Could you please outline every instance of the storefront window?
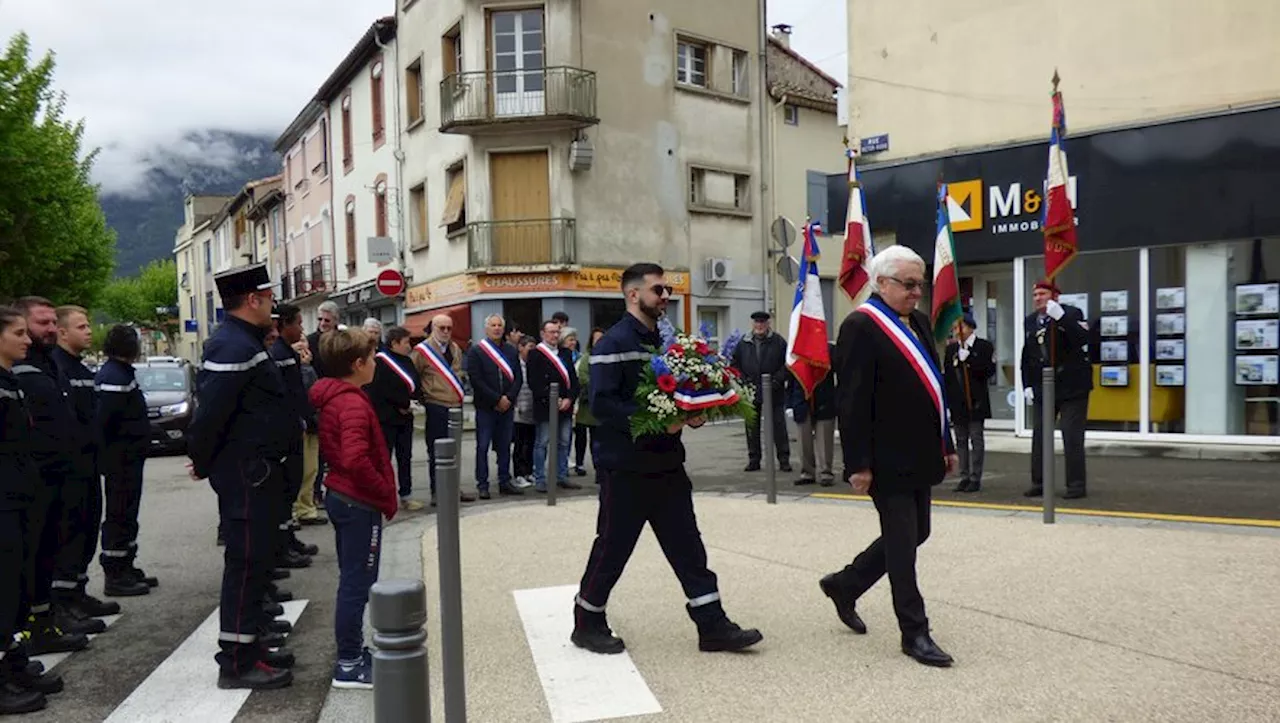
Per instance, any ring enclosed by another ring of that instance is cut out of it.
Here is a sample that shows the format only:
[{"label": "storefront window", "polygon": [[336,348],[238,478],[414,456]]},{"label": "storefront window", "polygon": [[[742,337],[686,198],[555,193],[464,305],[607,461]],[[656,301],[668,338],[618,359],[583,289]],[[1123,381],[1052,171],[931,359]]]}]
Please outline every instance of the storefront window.
[{"label": "storefront window", "polygon": [[[1141,316],[1139,250],[1118,251],[1081,254],[1058,275],[1056,282],[1062,292],[1061,303],[1080,307],[1089,325],[1089,350],[1093,368],[1094,389],[1090,396],[1087,430],[1138,432],[1141,425],[1140,360],[1138,354]],[[1025,276],[1024,302],[1027,315],[1034,312],[1031,296],[1034,282],[1044,277],[1043,257],[1025,258]],[[1030,427],[1030,419],[1025,419],[1025,426]],[[1017,331],[1022,336],[1022,322]]]},{"label": "storefront window", "polygon": [[1016,406],[1020,397],[1017,390],[1019,369],[1015,333],[1021,330],[1021,320],[1015,320],[1015,293],[1012,263],[983,266],[961,267],[960,281],[965,309],[972,314],[977,325],[976,335],[992,343],[995,351],[996,373],[989,385],[992,419],[989,423],[992,428],[1012,429]]},{"label": "storefront window", "polygon": [[626,311],[625,301],[619,297],[618,299],[591,299],[590,304],[590,322],[592,328],[601,328],[606,330],[615,324],[625,315]]}]

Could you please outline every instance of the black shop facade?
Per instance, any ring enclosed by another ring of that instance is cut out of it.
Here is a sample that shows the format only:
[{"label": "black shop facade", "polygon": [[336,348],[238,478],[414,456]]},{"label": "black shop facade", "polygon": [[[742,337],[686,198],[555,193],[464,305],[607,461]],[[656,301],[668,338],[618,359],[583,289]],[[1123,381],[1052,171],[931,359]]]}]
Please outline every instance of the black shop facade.
[{"label": "black shop facade", "polygon": [[[1080,307],[1089,321],[1095,388],[1089,403],[1090,437],[1280,446],[1280,199],[1280,105],[1074,135],[1067,140],[1070,194],[1076,213],[1080,254],[1057,278],[1065,302]],[[1029,434],[1030,408],[1021,403],[1020,359],[1023,317],[1031,311],[1031,286],[1044,275],[1042,219],[1048,143],[1039,141],[859,167],[876,242],[906,244],[932,263],[938,180],[946,182],[956,207],[951,220],[964,306],[973,312],[980,334],[996,345],[998,369],[992,388],[993,426]],[[828,178],[829,219],[843,219],[848,198],[844,173]]]}]

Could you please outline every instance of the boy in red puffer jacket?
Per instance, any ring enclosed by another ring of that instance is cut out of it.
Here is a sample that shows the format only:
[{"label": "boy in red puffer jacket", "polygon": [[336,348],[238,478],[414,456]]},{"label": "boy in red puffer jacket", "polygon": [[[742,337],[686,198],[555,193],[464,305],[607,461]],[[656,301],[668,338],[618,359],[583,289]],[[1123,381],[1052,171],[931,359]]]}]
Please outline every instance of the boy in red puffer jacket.
[{"label": "boy in red puffer jacket", "polygon": [[363,644],[363,615],[371,587],[378,577],[383,518],[391,519],[399,508],[395,479],[377,416],[362,387],[372,381],[375,370],[376,341],[361,330],[336,330],[322,337],[320,352],[322,364],[333,376],[318,380],[308,395],[318,414],[320,454],[327,462],[325,506],[334,528],[340,572],[335,615],[335,632],[338,654],[331,685],[336,688],[372,689],[372,657]]}]

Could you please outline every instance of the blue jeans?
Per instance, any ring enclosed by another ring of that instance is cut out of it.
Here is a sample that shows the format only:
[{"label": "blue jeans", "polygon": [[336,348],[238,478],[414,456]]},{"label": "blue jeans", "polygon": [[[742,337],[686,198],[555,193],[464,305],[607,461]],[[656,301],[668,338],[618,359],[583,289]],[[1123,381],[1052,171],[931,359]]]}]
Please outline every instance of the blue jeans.
[{"label": "blue jeans", "polygon": [[335,534],[337,555],[340,574],[335,609],[334,623],[339,662],[352,662],[362,659],[363,643],[363,618],[370,590],[378,576],[382,535],[382,518],[379,512],[361,508],[338,499],[334,494],[327,494],[325,500],[325,506]]},{"label": "blue jeans", "polygon": [[475,420],[476,442],[475,477],[478,490],[483,492],[489,488],[489,476],[488,461],[490,445],[494,448],[497,458],[497,475],[499,485],[505,487],[511,482],[511,449],[514,426],[514,408],[510,409],[505,413],[499,413],[495,410],[477,408]]},{"label": "blue jeans", "polygon": [[[547,484],[546,473],[546,465],[550,433],[550,422],[544,420],[536,423],[536,434],[533,458],[535,488],[544,490]],[[568,465],[572,434],[573,418],[568,414],[564,414],[558,419],[557,458],[557,482],[566,482],[568,478]]]},{"label": "blue jeans", "polygon": [[439,439],[448,437],[448,407],[431,403],[426,405],[426,415],[425,436],[428,454],[430,490],[433,497],[436,490],[436,461],[435,442]]}]

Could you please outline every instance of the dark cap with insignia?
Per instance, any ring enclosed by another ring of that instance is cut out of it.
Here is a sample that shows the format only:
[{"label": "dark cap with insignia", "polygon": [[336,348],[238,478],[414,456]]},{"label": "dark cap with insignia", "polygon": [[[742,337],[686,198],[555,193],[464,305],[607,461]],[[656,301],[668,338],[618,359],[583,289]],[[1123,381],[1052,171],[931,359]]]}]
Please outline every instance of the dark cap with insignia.
[{"label": "dark cap with insignia", "polygon": [[219,295],[224,301],[229,298],[272,289],[274,285],[267,270],[266,264],[262,263],[234,269],[215,275],[214,279]]},{"label": "dark cap with insignia", "polygon": [[757,311],[751,314],[751,319],[754,321],[767,321],[771,319],[771,315],[765,311]]}]

